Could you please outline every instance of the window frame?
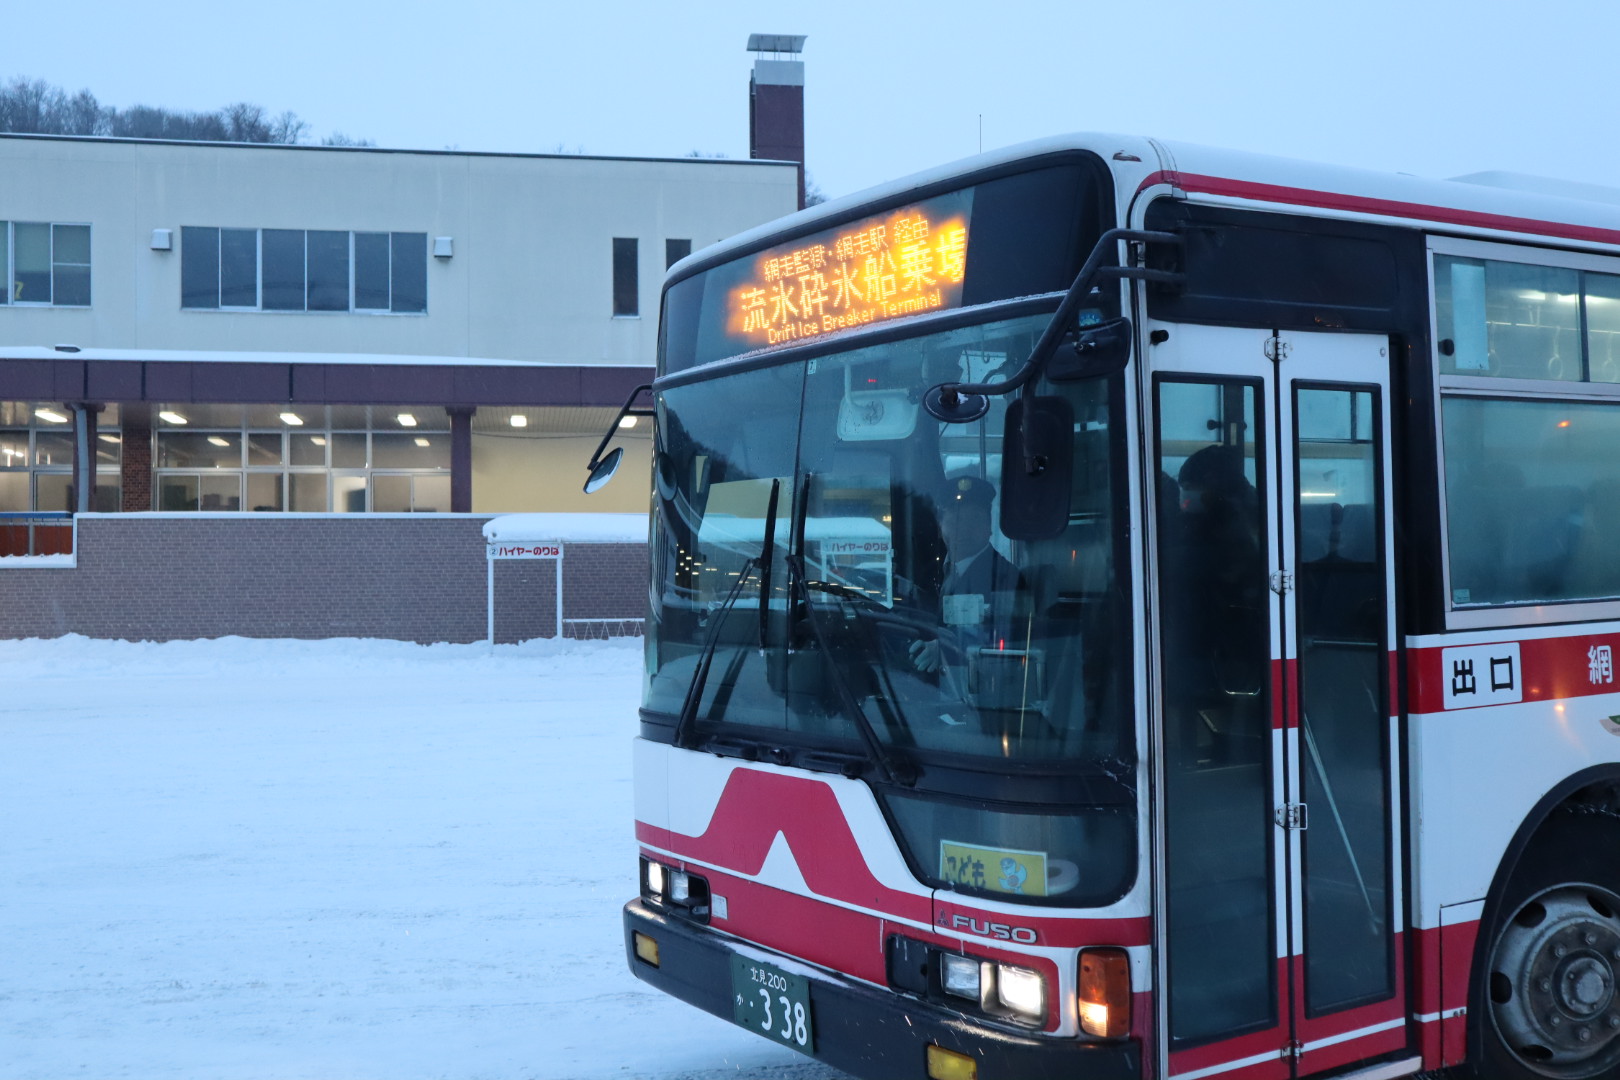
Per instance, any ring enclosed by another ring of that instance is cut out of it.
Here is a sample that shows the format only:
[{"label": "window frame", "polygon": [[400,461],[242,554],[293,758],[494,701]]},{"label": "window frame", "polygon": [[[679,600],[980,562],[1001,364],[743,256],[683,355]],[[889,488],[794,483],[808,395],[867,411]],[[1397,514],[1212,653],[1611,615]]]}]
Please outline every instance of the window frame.
[{"label": "window frame", "polygon": [[[611,240],[612,263],[611,268],[611,303],[612,317],[616,319],[641,319],[640,291],[641,287],[639,269],[640,249],[639,238],[614,236]],[[631,310],[620,310],[620,298],[629,299]],[[629,280],[621,283],[621,267]],[[621,263],[621,251],[627,255]]]},{"label": "window frame", "polygon": [[[1437,298],[1437,255],[1620,275],[1620,257],[1429,235],[1426,239],[1431,392],[1437,476],[1442,608],[1447,631],[1543,626],[1620,618],[1620,597],[1588,600],[1457,605],[1454,600],[1444,410],[1447,398],[1494,398],[1545,402],[1608,403],[1620,410],[1620,383],[1561,380],[1539,380],[1483,375],[1442,374]],[[1590,347],[1586,337],[1583,299],[1582,334],[1583,360]]]},{"label": "window frame", "polygon": [[[3,277],[3,293],[0,297],[0,306],[30,309],[63,308],[73,310],[92,310],[94,302],[94,232],[92,223],[85,221],[19,221],[12,219],[0,220],[0,273]],[[51,299],[43,301],[15,299],[15,228],[18,224],[43,226],[47,232],[48,243],[47,270],[51,286]],[[65,267],[84,267],[89,279],[89,301],[83,304],[59,303],[56,298],[57,290],[56,270],[59,265]],[[87,233],[91,261],[86,263],[59,262],[56,257],[56,230],[61,227],[84,228]]]},{"label": "window frame", "polygon": [[[210,312],[305,316],[385,315],[411,317],[425,317],[430,314],[427,295],[429,286],[427,233],[385,230],[182,225],[180,311],[185,312]],[[265,281],[265,232],[295,232],[303,235],[303,274],[302,307],[267,308],[264,303]],[[310,306],[311,276],[310,233],[339,233],[347,238],[347,306],[343,308],[315,308]],[[223,304],[223,240],[225,231],[252,231],[255,237],[255,304],[251,306]],[[183,232],[188,229],[210,230],[214,233],[215,301],[214,305],[187,305],[184,287],[186,248]],[[357,237],[361,234],[387,237],[388,305],[383,307],[360,307],[357,303]],[[422,308],[418,310],[399,310],[394,294],[395,236],[422,237]]]}]

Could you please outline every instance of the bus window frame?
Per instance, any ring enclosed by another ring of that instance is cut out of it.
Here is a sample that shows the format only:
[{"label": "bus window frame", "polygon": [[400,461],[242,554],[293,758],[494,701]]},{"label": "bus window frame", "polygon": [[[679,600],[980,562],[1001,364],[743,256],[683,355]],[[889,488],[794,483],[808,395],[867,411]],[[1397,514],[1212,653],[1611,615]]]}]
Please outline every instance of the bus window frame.
[{"label": "bus window frame", "polygon": [[1442,609],[1446,631],[1545,626],[1620,618],[1620,597],[1563,601],[1456,605],[1452,590],[1452,564],[1443,405],[1448,398],[1489,398],[1547,402],[1611,403],[1620,410],[1620,383],[1518,379],[1509,377],[1442,374],[1438,317],[1436,257],[1459,257],[1620,275],[1620,256],[1430,235],[1426,237],[1426,264],[1431,393],[1436,454]]}]

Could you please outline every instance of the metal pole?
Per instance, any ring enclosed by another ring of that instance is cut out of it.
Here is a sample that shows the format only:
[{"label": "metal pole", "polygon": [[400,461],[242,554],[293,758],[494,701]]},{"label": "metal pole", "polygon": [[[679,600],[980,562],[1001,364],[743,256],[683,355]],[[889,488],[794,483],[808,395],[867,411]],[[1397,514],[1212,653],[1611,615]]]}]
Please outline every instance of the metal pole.
[{"label": "metal pole", "polygon": [[564,635],[563,572],[563,549],[560,543],[558,549],[559,553],[556,559],[556,614],[557,638],[561,639]]},{"label": "metal pole", "polygon": [[489,644],[492,650],[495,642],[494,587],[494,569],[495,561],[492,553],[487,552],[486,560],[487,564],[487,597],[486,601],[487,621],[487,636]]}]

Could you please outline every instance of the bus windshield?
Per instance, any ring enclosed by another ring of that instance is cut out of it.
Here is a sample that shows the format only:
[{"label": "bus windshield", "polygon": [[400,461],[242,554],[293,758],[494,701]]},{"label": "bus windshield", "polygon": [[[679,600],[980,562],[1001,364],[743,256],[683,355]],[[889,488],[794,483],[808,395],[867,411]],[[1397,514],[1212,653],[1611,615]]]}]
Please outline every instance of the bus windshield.
[{"label": "bus windshield", "polygon": [[[1065,398],[1074,415],[1072,490],[1066,527],[1048,540],[1014,541],[999,529],[1006,399],[994,399],[988,416],[969,424],[940,424],[919,406],[924,390],[947,380],[979,381],[1004,376],[1021,364],[1051,316],[1039,314],[917,336],[676,386],[659,394],[646,709],[667,718],[688,710],[697,736],[759,739],[774,745],[860,749],[863,725],[897,761],[1002,769],[1009,760],[1058,768],[1130,756],[1126,585],[1118,565],[1123,537],[1118,382],[1102,379],[1039,387],[1039,394]],[[712,655],[695,701],[686,702],[706,652]]]}]

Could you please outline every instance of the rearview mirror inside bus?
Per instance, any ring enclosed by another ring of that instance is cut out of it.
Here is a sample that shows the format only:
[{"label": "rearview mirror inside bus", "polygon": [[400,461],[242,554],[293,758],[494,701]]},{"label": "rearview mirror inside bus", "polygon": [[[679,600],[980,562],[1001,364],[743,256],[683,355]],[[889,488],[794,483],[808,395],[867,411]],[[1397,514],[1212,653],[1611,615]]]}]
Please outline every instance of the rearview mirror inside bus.
[{"label": "rearview mirror inside bus", "polygon": [[1125,316],[1079,328],[1073,337],[1064,341],[1052,355],[1045,374],[1053,381],[1070,381],[1117,373],[1123,369],[1130,355],[1131,323]]},{"label": "rearview mirror inside bus", "polygon": [[[1011,540],[1025,541],[1051,538],[1062,533],[1069,519],[1074,449],[1074,410],[1066,399],[1051,395],[1011,401],[1007,409],[1003,442],[1000,523],[1002,533]],[[1024,422],[1026,405],[1029,409],[1028,423]]]}]

